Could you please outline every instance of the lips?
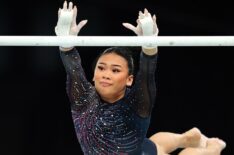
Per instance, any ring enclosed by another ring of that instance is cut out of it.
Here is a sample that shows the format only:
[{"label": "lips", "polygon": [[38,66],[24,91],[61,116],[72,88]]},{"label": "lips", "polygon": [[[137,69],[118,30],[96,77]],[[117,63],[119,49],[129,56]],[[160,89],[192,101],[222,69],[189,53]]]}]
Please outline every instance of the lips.
[{"label": "lips", "polygon": [[104,87],[112,86],[111,85],[111,84],[107,82],[100,82],[100,85]]}]

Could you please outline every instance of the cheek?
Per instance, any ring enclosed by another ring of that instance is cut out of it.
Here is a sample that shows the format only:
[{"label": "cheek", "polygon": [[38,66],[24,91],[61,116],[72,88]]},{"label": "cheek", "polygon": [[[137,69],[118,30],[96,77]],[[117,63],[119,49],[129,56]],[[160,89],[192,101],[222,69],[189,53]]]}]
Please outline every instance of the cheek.
[{"label": "cheek", "polygon": [[126,85],[126,77],[124,76],[116,76],[115,79],[116,82],[122,85]]},{"label": "cheek", "polygon": [[93,81],[100,79],[100,75],[96,70],[93,76]]}]

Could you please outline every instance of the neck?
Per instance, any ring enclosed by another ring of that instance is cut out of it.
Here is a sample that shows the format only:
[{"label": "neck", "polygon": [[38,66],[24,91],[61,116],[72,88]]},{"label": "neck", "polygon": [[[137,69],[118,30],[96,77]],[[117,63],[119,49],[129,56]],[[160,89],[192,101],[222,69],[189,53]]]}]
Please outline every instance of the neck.
[{"label": "neck", "polygon": [[109,104],[113,104],[117,101],[121,99],[121,98],[125,95],[121,96],[118,98],[111,98],[105,97],[101,97],[103,101],[104,100],[106,102],[111,103]]},{"label": "neck", "polygon": [[112,104],[119,100],[123,98],[125,94],[126,88],[125,89],[120,92],[120,93],[115,95],[111,95],[111,97],[101,96],[101,99],[111,104]]}]

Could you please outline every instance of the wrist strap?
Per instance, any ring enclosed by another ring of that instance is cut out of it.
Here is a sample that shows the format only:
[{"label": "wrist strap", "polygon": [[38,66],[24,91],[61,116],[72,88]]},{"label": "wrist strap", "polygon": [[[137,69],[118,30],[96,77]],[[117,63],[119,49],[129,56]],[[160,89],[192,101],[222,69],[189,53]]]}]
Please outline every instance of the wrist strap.
[{"label": "wrist strap", "polygon": [[152,16],[148,16],[142,19],[140,19],[140,21],[143,33],[143,36],[149,36],[153,35],[153,21],[151,17]]},{"label": "wrist strap", "polygon": [[59,18],[58,21],[57,25],[55,29],[56,35],[60,36],[64,36],[69,35],[72,22],[73,15],[73,11],[67,11],[61,10],[61,13]]}]

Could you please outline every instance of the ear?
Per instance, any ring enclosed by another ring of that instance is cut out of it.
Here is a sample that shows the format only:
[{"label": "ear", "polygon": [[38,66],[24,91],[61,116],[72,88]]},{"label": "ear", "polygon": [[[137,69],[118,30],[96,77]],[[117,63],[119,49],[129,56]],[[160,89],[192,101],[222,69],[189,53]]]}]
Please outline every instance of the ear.
[{"label": "ear", "polygon": [[127,86],[131,86],[133,82],[134,76],[133,75],[129,75],[127,78],[126,84]]}]

